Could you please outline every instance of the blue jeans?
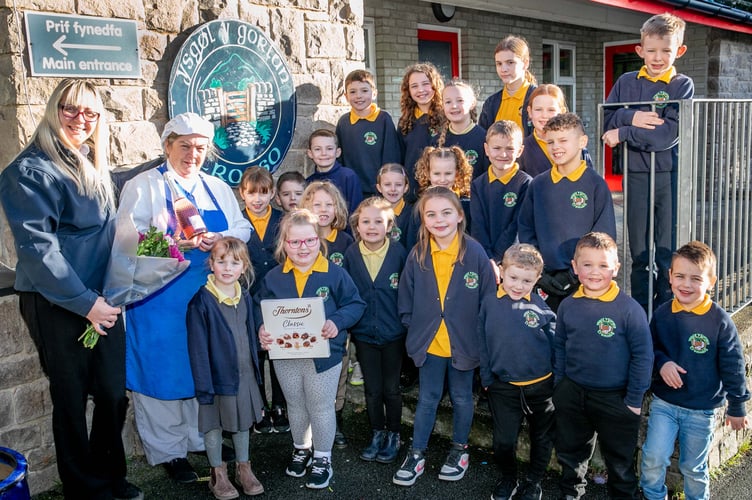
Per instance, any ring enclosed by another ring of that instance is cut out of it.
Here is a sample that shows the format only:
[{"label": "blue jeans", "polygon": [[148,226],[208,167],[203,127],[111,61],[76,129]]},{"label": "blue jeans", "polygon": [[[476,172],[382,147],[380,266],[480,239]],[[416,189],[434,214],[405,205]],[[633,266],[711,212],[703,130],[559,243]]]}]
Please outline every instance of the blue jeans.
[{"label": "blue jeans", "polygon": [[419,392],[414,421],[413,448],[419,450],[425,450],[434,426],[438,405],[443,395],[445,378],[448,378],[449,393],[453,410],[453,442],[463,444],[467,443],[472,423],[474,408],[474,403],[472,394],[473,370],[464,371],[453,368],[451,364],[451,358],[440,357],[428,354],[424,363],[419,369]]},{"label": "blue jeans", "polygon": [[674,451],[677,435],[679,440],[679,468],[684,478],[684,492],[687,500],[706,500],[710,498],[709,491],[708,457],[715,425],[715,413],[714,409],[702,410],[693,410],[673,405],[654,396],[650,409],[647,434],[642,450],[641,478],[640,483],[645,497],[649,500],[666,498],[667,492],[665,481],[666,469],[670,464],[670,460]]}]

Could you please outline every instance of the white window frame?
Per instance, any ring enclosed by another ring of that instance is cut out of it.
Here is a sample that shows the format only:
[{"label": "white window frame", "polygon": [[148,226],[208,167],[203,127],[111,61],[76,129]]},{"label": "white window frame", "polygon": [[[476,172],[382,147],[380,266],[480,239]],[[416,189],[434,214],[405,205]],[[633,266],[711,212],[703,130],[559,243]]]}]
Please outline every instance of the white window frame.
[{"label": "white window frame", "polygon": [[[576,92],[576,45],[571,43],[563,42],[547,39],[542,39],[542,45],[548,45],[552,46],[552,73],[553,81],[548,83],[552,83],[560,86],[563,85],[571,86],[572,90],[572,102],[568,102],[569,110],[573,112],[577,111]],[[560,64],[560,53],[561,49],[571,50],[572,56],[572,77],[562,76],[559,74]]]},{"label": "white window frame", "polygon": [[365,46],[364,62],[366,70],[376,77],[376,52],[375,47],[376,43],[375,38],[375,22],[374,18],[368,17],[364,17],[363,23],[363,27]]}]

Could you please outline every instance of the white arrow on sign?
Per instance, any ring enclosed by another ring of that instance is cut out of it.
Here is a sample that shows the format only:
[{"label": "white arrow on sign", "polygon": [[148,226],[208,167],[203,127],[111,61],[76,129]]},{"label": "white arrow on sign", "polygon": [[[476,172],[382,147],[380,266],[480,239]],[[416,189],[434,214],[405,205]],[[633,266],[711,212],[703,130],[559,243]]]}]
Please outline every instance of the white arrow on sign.
[{"label": "white arrow on sign", "polygon": [[100,45],[78,44],[66,43],[62,43],[66,40],[66,35],[63,35],[53,43],[53,47],[63,55],[67,57],[68,53],[65,49],[85,49],[90,50],[113,51],[120,51],[122,47],[116,46]]}]

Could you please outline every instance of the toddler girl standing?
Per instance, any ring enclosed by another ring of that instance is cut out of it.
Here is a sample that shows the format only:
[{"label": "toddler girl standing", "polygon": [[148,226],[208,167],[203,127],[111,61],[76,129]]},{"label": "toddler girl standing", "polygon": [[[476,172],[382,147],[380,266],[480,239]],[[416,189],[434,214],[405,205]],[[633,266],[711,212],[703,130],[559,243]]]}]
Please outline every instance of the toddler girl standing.
[{"label": "toddler girl standing", "polygon": [[349,247],[345,255],[345,268],[350,274],[367,306],[364,314],[360,321],[350,329],[356,348],[365,383],[366,408],[373,433],[370,445],[361,452],[360,459],[390,464],[396,459],[400,444],[402,401],[400,389],[400,372],[395,368],[401,365],[405,331],[398,314],[397,298],[400,275],[404,266],[407,253],[403,246],[390,240],[387,233],[394,222],[394,214],[389,202],[383,198],[371,197],[362,202],[351,217],[351,225],[357,241]]},{"label": "toddler girl standing", "polygon": [[527,109],[531,92],[535,89],[537,82],[535,78],[529,70],[530,60],[530,51],[527,42],[522,38],[510,35],[500,41],[494,52],[494,57],[497,73],[504,85],[501,90],[487,98],[482,108],[479,125],[487,130],[494,122],[504,119],[514,121],[522,129],[525,136],[529,135],[532,131]]},{"label": "toddler girl standing", "polygon": [[453,433],[451,449],[439,474],[439,480],[459,481],[468,469],[469,459],[467,443],[473,416],[473,372],[479,365],[477,326],[481,300],[495,292],[495,277],[485,250],[473,239],[465,235],[465,221],[459,199],[447,188],[435,186],[425,190],[418,203],[422,223],[418,242],[409,255],[400,281],[398,307],[402,322],[408,329],[406,344],[408,354],[420,369],[418,402],[416,406],[412,446],[400,468],[393,477],[394,484],[410,487],[423,472],[425,464],[424,454],[435,422],[436,412],[447,379],[453,411]]},{"label": "toddler girl standing", "polygon": [[[281,264],[266,274],[256,300],[313,297],[318,296],[324,298],[326,320],[320,336],[329,340],[330,354],[329,358],[301,359],[281,359],[272,361],[288,404],[288,415],[294,450],[285,472],[288,476],[303,477],[311,466],[305,486],[315,489],[327,488],[332,477],[331,453],[336,427],[334,402],[346,342],[347,330],[362,317],[365,306],[354,283],[345,270],[329,262],[323,254],[319,230],[319,218],[307,209],[299,209],[287,213],[281,221],[276,256]],[[264,348],[269,349],[273,338],[262,323],[259,327],[259,337]],[[259,313],[256,322],[262,321]]]},{"label": "toddler girl standing", "polygon": [[249,460],[249,431],[253,423],[261,420],[263,403],[259,389],[260,377],[252,300],[248,292],[240,286],[239,279],[245,274],[248,286],[254,278],[246,243],[234,237],[225,237],[215,243],[210,254],[209,263],[212,274],[189,302],[186,317],[189,356],[198,403],[198,429],[203,434],[207,456],[211,469],[209,488],[217,499],[237,498],[239,494],[228,478],[226,463],[222,461],[222,431],[231,432],[236,455],[236,480],[246,495],[259,495],[265,490],[252,471]]}]

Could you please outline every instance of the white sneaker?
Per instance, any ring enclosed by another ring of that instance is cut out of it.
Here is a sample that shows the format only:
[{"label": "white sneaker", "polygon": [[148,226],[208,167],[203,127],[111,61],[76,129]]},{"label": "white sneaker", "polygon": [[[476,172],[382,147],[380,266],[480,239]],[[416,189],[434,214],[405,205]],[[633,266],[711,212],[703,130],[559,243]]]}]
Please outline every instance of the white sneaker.
[{"label": "white sneaker", "polygon": [[354,362],[352,372],[350,378],[350,385],[357,386],[363,385],[364,383],[362,371],[359,362]]},{"label": "white sneaker", "polygon": [[463,478],[469,466],[469,459],[468,446],[456,443],[452,443],[451,447],[446,460],[441,469],[438,477],[440,480],[451,481],[457,481]]}]

